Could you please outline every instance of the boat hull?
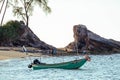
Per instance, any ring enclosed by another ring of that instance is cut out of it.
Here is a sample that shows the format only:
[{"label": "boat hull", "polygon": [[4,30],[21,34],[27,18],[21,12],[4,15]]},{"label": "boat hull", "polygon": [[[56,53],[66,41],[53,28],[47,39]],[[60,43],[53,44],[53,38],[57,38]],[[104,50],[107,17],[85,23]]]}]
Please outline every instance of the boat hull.
[{"label": "boat hull", "polygon": [[33,70],[43,69],[54,68],[67,69],[78,69],[79,68],[86,63],[87,60],[85,59],[78,59],[80,60],[75,60],[73,61],[60,63],[54,64],[33,64],[32,66]]}]

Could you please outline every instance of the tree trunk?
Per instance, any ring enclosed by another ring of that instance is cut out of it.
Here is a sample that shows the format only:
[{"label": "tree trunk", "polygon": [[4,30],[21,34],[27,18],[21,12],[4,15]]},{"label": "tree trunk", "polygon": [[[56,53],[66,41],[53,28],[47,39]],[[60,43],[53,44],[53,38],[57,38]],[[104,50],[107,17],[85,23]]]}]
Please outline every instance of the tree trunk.
[{"label": "tree trunk", "polygon": [[1,14],[1,10],[2,11],[5,0],[3,0],[3,2],[0,10],[0,14]]},{"label": "tree trunk", "polygon": [[28,28],[29,24],[29,17],[26,13],[26,25]]},{"label": "tree trunk", "polygon": [[7,8],[8,4],[8,0],[6,2],[6,3],[4,12],[2,18],[1,23],[1,27],[3,22],[3,21]]}]

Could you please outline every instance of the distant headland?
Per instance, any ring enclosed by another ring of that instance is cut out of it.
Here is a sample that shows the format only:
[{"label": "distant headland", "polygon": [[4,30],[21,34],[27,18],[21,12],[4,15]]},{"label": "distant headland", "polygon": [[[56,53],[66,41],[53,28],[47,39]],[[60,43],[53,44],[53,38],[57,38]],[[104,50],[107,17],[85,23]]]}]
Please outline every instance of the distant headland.
[{"label": "distant headland", "polygon": [[[80,24],[78,25],[74,25],[73,27],[74,37],[74,41],[69,43],[69,44],[64,47],[65,48],[59,49],[60,50],[61,50],[65,52],[76,52],[76,51],[80,52],[87,51],[92,53],[90,54],[94,54],[111,53],[116,53],[120,52],[120,42],[118,41],[116,41],[112,39],[106,39],[98,35],[87,29],[88,28],[84,25]],[[58,50],[57,48],[44,42],[45,41],[41,41],[33,32],[27,25],[26,27],[23,21],[10,21],[1,27],[0,28],[0,46],[3,47],[22,47],[23,45],[27,47],[32,47],[36,48],[40,50],[47,50],[56,49]]]}]

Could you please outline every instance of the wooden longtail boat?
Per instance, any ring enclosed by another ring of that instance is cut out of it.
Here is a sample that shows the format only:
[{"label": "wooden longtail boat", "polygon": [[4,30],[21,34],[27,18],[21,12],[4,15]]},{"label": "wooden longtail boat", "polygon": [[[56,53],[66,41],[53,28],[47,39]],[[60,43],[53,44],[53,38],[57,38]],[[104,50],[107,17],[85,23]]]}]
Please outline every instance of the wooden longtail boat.
[{"label": "wooden longtail boat", "polygon": [[67,69],[77,69],[84,65],[86,62],[86,61],[90,61],[90,57],[87,55],[86,54],[85,58],[77,60],[67,62],[52,64],[40,63],[37,59],[32,62],[34,63],[32,63],[27,67],[32,68],[33,68],[33,70],[43,69],[54,68]]}]

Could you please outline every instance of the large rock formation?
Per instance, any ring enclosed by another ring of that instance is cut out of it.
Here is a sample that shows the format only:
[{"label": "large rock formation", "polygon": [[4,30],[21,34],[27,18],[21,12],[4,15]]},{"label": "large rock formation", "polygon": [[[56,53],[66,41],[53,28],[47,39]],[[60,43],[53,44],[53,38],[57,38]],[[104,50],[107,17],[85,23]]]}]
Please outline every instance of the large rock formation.
[{"label": "large rock formation", "polygon": [[41,49],[51,49],[55,47],[52,46],[47,44],[39,39],[32,31],[29,27],[25,26],[24,22],[23,21],[17,22],[19,21],[12,21],[15,25],[17,23],[18,24],[19,22],[19,26],[18,30],[15,31],[16,34],[18,34],[17,37],[13,38],[12,39],[8,37],[6,39],[5,36],[1,35],[3,37],[0,37],[0,46],[10,46],[14,47],[15,45],[15,47],[20,46],[24,46],[22,45],[29,47],[33,47]]},{"label": "large rock formation", "polygon": [[95,53],[101,53],[116,52],[120,52],[120,42],[110,39],[106,39],[94,33],[89,30],[88,31],[85,25],[76,25],[73,27],[74,37],[74,41],[70,43],[70,44],[65,47],[67,49],[74,50],[78,49],[80,51],[87,50],[91,51]]}]

